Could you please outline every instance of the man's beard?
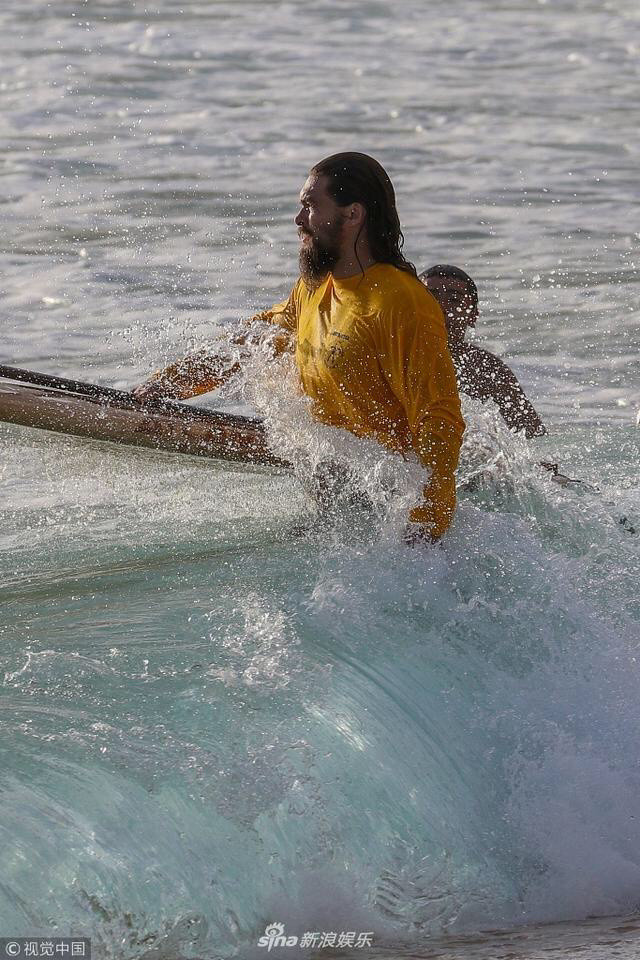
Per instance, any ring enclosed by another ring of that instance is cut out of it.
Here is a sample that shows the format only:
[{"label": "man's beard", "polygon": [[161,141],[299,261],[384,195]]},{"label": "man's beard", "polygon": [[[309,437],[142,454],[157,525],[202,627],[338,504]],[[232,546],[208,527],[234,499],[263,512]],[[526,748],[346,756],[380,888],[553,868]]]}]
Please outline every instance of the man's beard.
[{"label": "man's beard", "polygon": [[316,289],[339,260],[340,256],[340,245],[339,240],[344,217],[341,217],[328,226],[322,237],[314,236],[307,232],[303,235],[311,238],[311,242],[301,246],[299,254],[299,262],[300,274],[306,285],[311,290]]}]

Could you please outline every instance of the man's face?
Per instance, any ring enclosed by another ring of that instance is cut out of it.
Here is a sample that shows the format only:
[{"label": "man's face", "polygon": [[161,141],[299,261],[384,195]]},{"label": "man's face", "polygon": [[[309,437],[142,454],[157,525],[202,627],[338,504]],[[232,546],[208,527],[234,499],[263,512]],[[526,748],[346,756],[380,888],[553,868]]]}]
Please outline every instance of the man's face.
[{"label": "man's face", "polygon": [[343,225],[345,217],[340,208],[327,190],[325,177],[310,176],[305,183],[300,195],[301,208],[295,219],[301,242],[299,260],[301,276],[312,287],[317,286],[340,259],[343,243]]},{"label": "man's face", "polygon": [[429,276],[424,280],[427,288],[439,302],[444,314],[445,322],[449,336],[454,339],[463,339],[467,328],[475,326],[478,315],[478,311],[464,281],[453,277],[443,276]]}]

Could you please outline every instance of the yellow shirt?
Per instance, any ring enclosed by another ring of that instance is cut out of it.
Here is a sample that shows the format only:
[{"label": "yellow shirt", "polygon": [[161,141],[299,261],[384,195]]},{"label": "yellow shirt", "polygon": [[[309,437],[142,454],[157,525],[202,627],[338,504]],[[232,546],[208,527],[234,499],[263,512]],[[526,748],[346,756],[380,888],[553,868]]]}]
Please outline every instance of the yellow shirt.
[{"label": "yellow shirt", "polygon": [[414,276],[388,264],[378,263],[354,277],[338,280],[331,275],[312,293],[300,278],[288,299],[257,318],[280,324],[295,337],[295,356],[304,391],[312,398],[314,415],[323,423],[347,429],[358,436],[372,437],[392,451],[403,453],[414,450],[432,475],[424,490],[424,502],[412,510],[410,519],[425,526],[435,538],[444,533],[451,521],[455,506],[455,472],[464,426],[442,311],[436,300]]}]

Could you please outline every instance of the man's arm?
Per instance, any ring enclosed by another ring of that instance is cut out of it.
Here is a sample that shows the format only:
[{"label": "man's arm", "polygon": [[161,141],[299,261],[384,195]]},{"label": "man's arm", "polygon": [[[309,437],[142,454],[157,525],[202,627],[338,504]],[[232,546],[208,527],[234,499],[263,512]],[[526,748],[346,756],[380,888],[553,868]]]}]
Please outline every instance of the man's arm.
[{"label": "man's arm", "polygon": [[[133,395],[142,400],[153,401],[165,398],[182,400],[215,390],[238,372],[241,366],[240,362],[224,355],[213,355],[201,351],[184,358],[155,373],[150,379],[133,390]],[[283,329],[273,340],[274,352],[280,353],[289,348],[297,327],[296,286],[287,300],[251,318],[246,324],[260,335],[260,324],[275,324]],[[248,331],[233,336],[229,341],[233,347],[243,347],[251,335]]]},{"label": "man's arm", "polygon": [[421,427],[415,439],[415,447],[421,461],[430,471],[430,477],[423,490],[423,502],[412,509],[409,515],[410,524],[417,524],[417,530],[409,528],[406,535],[407,541],[411,543],[420,539],[435,542],[446,532],[453,518],[456,502],[455,471],[457,467],[462,431],[446,420],[431,416]]},{"label": "man's arm", "polygon": [[454,357],[461,391],[476,399],[484,401],[490,398],[498,405],[501,415],[509,427],[517,431],[524,430],[528,439],[546,434],[546,428],[535,409],[526,396],[515,375],[501,359],[485,350],[465,344],[461,350]]},{"label": "man's arm", "polygon": [[409,521],[417,526],[406,537],[411,542],[416,539],[438,540],[450,525],[455,509],[455,475],[464,427],[456,384],[455,372],[439,310],[420,301],[397,312],[386,325],[387,333],[382,332],[378,347],[380,364],[392,390],[405,411],[413,439],[413,445],[422,463],[431,474],[424,488],[422,501],[410,512]]},{"label": "man's arm", "polygon": [[184,358],[155,373],[150,379],[133,390],[133,395],[140,400],[151,401],[166,399],[185,399],[203,394],[218,388],[241,368],[238,362],[232,363],[226,357],[209,355],[204,351]]}]

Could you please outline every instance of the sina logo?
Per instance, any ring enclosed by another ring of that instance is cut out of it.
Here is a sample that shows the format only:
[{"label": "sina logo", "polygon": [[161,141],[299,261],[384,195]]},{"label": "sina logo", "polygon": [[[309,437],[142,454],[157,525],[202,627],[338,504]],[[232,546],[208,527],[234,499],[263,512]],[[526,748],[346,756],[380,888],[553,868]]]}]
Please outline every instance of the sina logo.
[{"label": "sina logo", "polygon": [[295,946],[298,942],[298,936],[285,936],[284,931],[284,924],[280,923],[271,923],[266,927],[264,935],[259,938],[257,946],[266,947],[269,953],[274,947]]}]

